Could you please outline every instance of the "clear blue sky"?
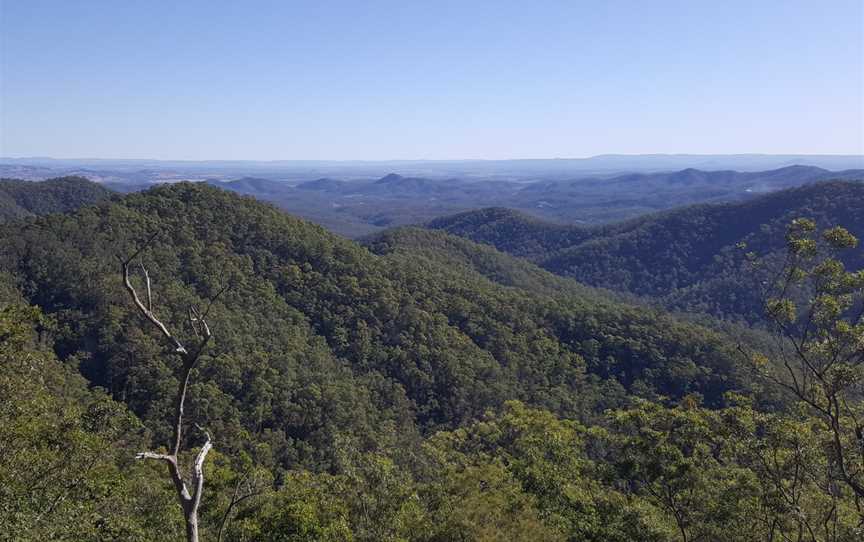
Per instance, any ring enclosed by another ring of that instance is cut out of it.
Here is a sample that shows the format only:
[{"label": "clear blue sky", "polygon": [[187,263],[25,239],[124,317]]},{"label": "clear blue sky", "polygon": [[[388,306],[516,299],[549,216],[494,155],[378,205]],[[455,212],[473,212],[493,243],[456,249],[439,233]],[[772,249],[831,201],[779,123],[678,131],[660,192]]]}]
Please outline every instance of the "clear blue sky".
[{"label": "clear blue sky", "polygon": [[864,153],[864,17],[862,0],[501,1],[250,1],[2,0],[2,76],[0,156],[27,156],[189,159],[403,159],[579,157],[603,153]]}]

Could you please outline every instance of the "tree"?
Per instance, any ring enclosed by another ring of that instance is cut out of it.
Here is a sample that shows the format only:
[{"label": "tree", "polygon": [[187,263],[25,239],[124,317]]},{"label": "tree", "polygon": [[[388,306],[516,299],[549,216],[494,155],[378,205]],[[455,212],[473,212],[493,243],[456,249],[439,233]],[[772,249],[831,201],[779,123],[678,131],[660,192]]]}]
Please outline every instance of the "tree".
[{"label": "tree", "polygon": [[207,439],[198,452],[194,460],[191,479],[187,480],[184,476],[178,458],[182,441],[184,405],[191,374],[212,337],[212,333],[206,319],[213,304],[228,287],[222,289],[210,300],[206,309],[202,313],[192,304],[188,309],[188,320],[197,342],[194,347],[187,348],[153,312],[152,294],[150,277],[145,266],[140,262],[140,268],[146,288],[146,305],[132,284],[130,267],[134,261],[157,235],[152,235],[147,242],[126,259],[121,259],[124,286],[140,314],[156,328],[174,349],[174,353],[181,359],[181,369],[179,383],[174,402],[173,433],[168,454],[147,451],[137,454],[137,459],[151,459],[165,462],[183,512],[186,529],[187,542],[198,542],[198,511],[201,501],[204,483],[203,465],[207,455],[213,446],[210,434],[202,429]]},{"label": "tree", "polygon": [[0,275],[0,542],[99,540],[156,541],[170,538],[183,529],[175,514],[170,514],[167,496],[153,480],[151,469],[129,464],[130,451],[139,447],[142,439],[140,422],[121,405],[99,390],[88,388],[86,381],[53,355],[51,335],[53,325],[49,316],[4,292]]},{"label": "tree", "polygon": [[[763,354],[751,354],[756,366],[764,376],[788,391],[806,406],[820,423],[827,457],[830,482],[824,490],[833,496],[850,490],[863,525],[864,519],[864,408],[862,401],[864,378],[864,271],[848,272],[838,257],[840,252],[856,248],[859,240],[842,227],[832,227],[819,233],[815,221],[798,218],[789,225],[786,236],[787,251],[783,263],[764,284],[763,296],[766,316],[773,332],[779,364],[774,367]],[[751,262],[762,265],[751,253]]]}]

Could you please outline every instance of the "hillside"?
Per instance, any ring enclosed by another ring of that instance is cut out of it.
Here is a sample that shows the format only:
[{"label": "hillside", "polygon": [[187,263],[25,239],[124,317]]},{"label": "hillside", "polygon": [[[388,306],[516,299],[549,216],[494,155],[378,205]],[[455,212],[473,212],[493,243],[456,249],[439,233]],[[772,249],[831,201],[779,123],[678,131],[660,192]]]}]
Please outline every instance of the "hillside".
[{"label": "hillside", "polygon": [[[379,234],[358,245],[263,203],[203,184],[177,183],[107,201],[72,212],[0,224],[0,391],[14,398],[14,406],[0,401],[0,434],[25,454],[0,454],[0,532],[15,532],[22,540],[91,538],[152,541],[180,536],[183,524],[159,465],[131,461],[140,449],[158,449],[171,435],[168,419],[178,375],[176,355],[129,304],[116,261],[153,239],[140,258],[153,284],[153,310],[186,340],[190,305],[206,306],[213,295],[227,286],[208,314],[214,337],[194,374],[186,403],[185,450],[201,445],[201,426],[214,436],[215,449],[208,458],[202,528],[210,540],[229,515],[224,541],[300,540],[414,541],[497,540],[677,540],[682,520],[658,496],[657,489],[673,482],[675,498],[689,498],[685,531],[716,540],[744,541],[760,525],[746,523],[769,509],[786,533],[825,513],[825,506],[844,507],[837,529],[852,532],[851,498],[845,493],[826,504],[816,482],[802,483],[799,490],[813,502],[802,511],[762,506],[774,493],[756,453],[805,452],[812,466],[826,472],[818,423],[756,410],[786,412],[789,399],[754,378],[736,348],[739,340],[549,273],[524,260],[443,232],[404,227]],[[803,443],[771,440],[776,424],[795,425]],[[252,496],[235,507],[230,498],[239,492]],[[61,485],[41,484],[46,470]]]},{"label": "hillside", "polygon": [[[660,299],[670,308],[707,312],[721,316],[742,317],[751,321],[758,319],[759,309],[752,273],[743,266],[744,251],[735,248],[741,242],[760,254],[769,255],[784,249],[784,227],[795,217],[809,217],[824,225],[834,223],[842,225],[857,235],[864,233],[864,183],[835,181],[814,184],[773,193],[740,203],[691,206],[604,227],[586,228],[545,223],[510,210],[490,209],[444,217],[428,223],[428,227],[468,238],[528,259],[553,273],[574,278],[587,284]],[[846,262],[852,268],[864,268],[864,262],[857,258]]]},{"label": "hillside", "polygon": [[121,404],[98,389],[90,387],[74,367],[59,360],[52,350],[50,335],[52,324],[36,307],[29,306],[20,298],[9,275],[0,271],[0,433],[0,444],[4,452],[0,458],[0,539],[20,541],[55,540],[160,540],[179,534],[183,526],[169,512],[171,503],[161,485],[146,466],[129,462],[135,450],[147,445],[148,438],[139,420]]},{"label": "hillside", "polygon": [[536,262],[541,262],[552,252],[581,243],[594,235],[591,229],[579,226],[550,223],[512,209],[496,207],[474,210],[434,219],[424,225],[430,229],[439,230],[484,244],[491,245],[504,252]]},{"label": "hillside", "polygon": [[[508,399],[522,399],[573,417],[590,416],[598,397],[584,373],[616,378],[626,389],[638,382],[640,389],[674,397],[698,390],[710,403],[720,402],[723,391],[746,384],[735,376],[735,356],[714,333],[608,300],[601,294],[575,286],[566,290],[556,279],[522,262],[508,263],[517,278],[490,278],[492,263],[477,271],[483,259],[505,263],[511,257],[466,245],[439,235],[437,241],[459,246],[472,262],[445,259],[426,250],[395,249],[392,235],[373,246],[376,254],[260,203],[201,185],[178,184],[159,188],[73,215],[46,217],[43,228],[24,229],[7,225],[0,248],[3,265],[17,276],[28,300],[59,320],[58,354],[79,357],[84,375],[123,399],[147,421],[165,396],[152,378],[167,369],[157,358],[131,370],[122,352],[140,352],[143,358],[153,358],[153,340],[121,330],[134,329],[136,320],[124,300],[113,261],[115,251],[127,251],[157,223],[164,234],[148,259],[166,311],[207,295],[223,280],[235,285],[216,309],[218,327],[225,332],[216,342],[217,354],[205,372],[207,381],[221,380],[219,416],[207,422],[244,425],[269,394],[276,378],[328,379],[330,385],[343,387],[361,416],[328,418],[327,424],[381,423],[392,415],[422,431],[441,426],[452,427]],[[279,434],[302,440],[325,438],[314,420],[315,403],[306,405],[310,417],[276,416],[265,423]],[[232,361],[242,352],[261,352],[240,367]],[[291,412],[298,399],[288,394],[280,411]],[[247,385],[224,383],[225,371]],[[296,453],[290,445],[279,454],[286,459]],[[316,453],[326,453],[319,442]]]},{"label": "hillside", "polygon": [[58,212],[67,212],[109,198],[113,192],[82,177],[62,177],[39,182],[10,179],[0,179],[0,221]]}]

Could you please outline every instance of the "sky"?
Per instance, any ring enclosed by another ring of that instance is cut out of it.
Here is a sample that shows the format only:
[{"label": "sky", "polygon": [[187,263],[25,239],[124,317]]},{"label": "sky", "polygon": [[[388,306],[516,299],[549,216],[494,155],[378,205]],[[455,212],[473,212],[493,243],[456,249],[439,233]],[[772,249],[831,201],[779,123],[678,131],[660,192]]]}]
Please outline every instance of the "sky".
[{"label": "sky", "polygon": [[682,0],[454,1],[196,1],[0,0],[0,157],[206,159],[297,159],[340,160],[582,157],[608,153],[743,153],[864,154],[864,0]]}]

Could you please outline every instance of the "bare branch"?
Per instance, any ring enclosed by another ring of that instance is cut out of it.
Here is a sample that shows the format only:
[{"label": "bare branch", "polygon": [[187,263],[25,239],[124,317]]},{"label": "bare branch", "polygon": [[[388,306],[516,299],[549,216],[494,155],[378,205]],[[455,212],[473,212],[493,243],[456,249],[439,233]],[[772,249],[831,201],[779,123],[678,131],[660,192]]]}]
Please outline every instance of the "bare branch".
[{"label": "bare branch", "polygon": [[206,441],[197,454],[193,464],[191,483],[192,491],[191,495],[179,466],[178,461],[182,439],[184,406],[191,373],[212,335],[206,318],[214,302],[228,287],[223,288],[211,299],[205,312],[201,314],[196,307],[190,305],[188,312],[190,323],[198,341],[197,348],[191,352],[185,348],[181,341],[171,333],[165,324],[157,318],[153,311],[151,282],[149,274],[143,263],[139,263],[146,288],[146,306],[139,296],[131,280],[130,263],[156,238],[155,233],[127,259],[117,258],[121,262],[124,286],[140,313],[153,324],[172,345],[182,361],[180,379],[174,402],[174,416],[171,455],[152,452],[141,452],[135,456],[139,459],[159,460],[166,463],[179,501],[183,510],[186,527],[187,542],[198,542],[198,509],[202,498],[204,481],[203,465],[209,452],[213,446],[210,434],[202,429],[206,436]]},{"label": "bare branch", "polygon": [[175,463],[175,458],[171,456],[165,454],[161,454],[153,452],[146,451],[136,454],[136,459],[142,460],[146,459],[166,461],[170,463]]},{"label": "bare branch", "polygon": [[199,327],[197,323],[197,319],[196,314],[197,312],[194,307],[190,305],[188,309],[188,317],[190,326],[192,330],[196,337],[196,338],[200,339]]},{"label": "bare branch", "polygon": [[118,258],[124,264],[129,264],[143,252],[161,232],[157,231],[150,236],[134,253],[125,260]]},{"label": "bare branch", "polygon": [[201,325],[203,329],[203,335],[208,338],[211,336],[211,332],[205,318],[203,317],[199,317],[199,320]]},{"label": "bare branch", "polygon": [[221,542],[225,528],[235,507],[247,500],[263,494],[265,490],[263,487],[251,481],[247,492],[241,495],[240,492],[241,487],[249,480],[250,475],[253,471],[253,467],[249,467],[237,480],[235,483],[232,495],[228,506],[222,516],[217,535],[217,542]]},{"label": "bare branch", "polygon": [[147,296],[147,306],[151,313],[153,309],[152,298],[151,283],[149,274],[146,268],[141,261],[140,266],[145,279]]},{"label": "bare branch", "polygon": [[204,432],[207,438],[205,443],[199,451],[194,462],[193,479],[193,484],[194,492],[193,496],[194,500],[194,508],[197,509],[201,499],[203,491],[204,476],[203,471],[203,465],[207,455],[212,447],[212,440],[210,435],[206,430]]},{"label": "bare branch", "polygon": [[147,451],[136,454],[136,459],[143,460],[148,459],[162,461],[166,463],[168,467],[170,477],[174,485],[179,500],[184,509],[192,500],[187,487],[180,471],[176,455],[171,455],[156,453]]},{"label": "bare branch", "polygon": [[140,313],[152,323],[174,346],[176,352],[182,355],[188,354],[187,350],[182,344],[155,315],[152,311],[148,309],[140,299],[137,292],[132,284],[130,276],[129,261],[125,261],[122,265],[122,271],[124,282],[124,286],[129,293]]},{"label": "bare branch", "polygon": [[208,305],[204,312],[202,316],[203,319],[206,319],[214,303],[226,292],[230,289],[230,285],[224,285],[214,296],[209,299]]}]

